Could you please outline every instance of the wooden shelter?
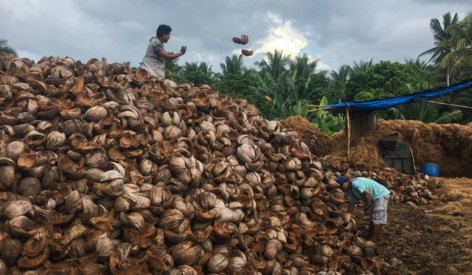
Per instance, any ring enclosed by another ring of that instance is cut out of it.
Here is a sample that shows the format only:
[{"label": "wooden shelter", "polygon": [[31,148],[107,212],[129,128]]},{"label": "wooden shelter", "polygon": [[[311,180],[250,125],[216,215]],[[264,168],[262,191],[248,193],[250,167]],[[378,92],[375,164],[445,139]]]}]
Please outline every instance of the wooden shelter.
[{"label": "wooden shelter", "polygon": [[454,107],[467,108],[472,109],[470,106],[463,106],[432,101],[430,99],[446,96],[450,96],[461,92],[470,90],[472,87],[472,80],[468,80],[458,84],[434,90],[426,91],[418,93],[399,96],[399,97],[376,100],[362,102],[350,101],[343,101],[337,104],[321,106],[317,105],[309,105],[309,107],[314,107],[317,109],[311,111],[323,110],[332,113],[346,113],[346,120],[347,146],[347,160],[349,160],[351,135],[356,136],[362,136],[367,132],[378,129],[378,123],[377,116],[372,113],[377,110],[392,108],[399,105],[420,102],[426,102],[438,104],[447,105]]}]

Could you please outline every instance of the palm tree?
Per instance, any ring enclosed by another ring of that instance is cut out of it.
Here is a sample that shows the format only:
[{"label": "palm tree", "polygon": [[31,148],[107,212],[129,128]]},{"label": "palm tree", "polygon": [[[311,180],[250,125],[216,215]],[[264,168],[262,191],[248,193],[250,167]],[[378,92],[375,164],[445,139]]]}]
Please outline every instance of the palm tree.
[{"label": "palm tree", "polygon": [[451,85],[449,82],[450,77],[452,61],[447,62],[443,62],[444,58],[453,51],[453,36],[446,31],[449,27],[457,24],[459,20],[457,12],[452,19],[449,12],[443,15],[443,27],[439,20],[435,18],[431,19],[430,27],[434,35],[435,47],[432,48],[420,54],[419,57],[426,55],[432,55],[429,61],[434,61],[434,65],[442,65],[442,67],[446,69],[446,78],[447,86]]},{"label": "palm tree", "polygon": [[18,55],[14,49],[7,45],[7,40],[5,39],[0,39],[0,55],[5,54],[10,54],[15,56],[16,58]]},{"label": "palm tree", "polygon": [[210,76],[210,78],[213,74],[213,72],[211,66],[210,67],[209,63],[205,62],[200,62],[199,66],[198,67],[199,71],[200,71]]},{"label": "palm tree", "polygon": [[212,77],[214,73],[212,72],[211,67],[208,63],[202,62],[201,61],[199,65],[197,62],[186,62],[182,69],[182,74],[187,81],[188,82],[193,82],[197,87],[202,85],[205,84],[211,84]]},{"label": "palm tree", "polygon": [[308,103],[305,99],[300,103],[298,92],[295,83],[297,72],[296,71],[284,74],[281,78],[277,78],[277,83],[272,76],[267,73],[262,75],[258,74],[256,76],[257,81],[256,86],[250,86],[250,89],[261,96],[266,98],[272,103],[273,109],[272,111],[275,119],[283,119],[290,116],[291,110],[290,108],[301,108],[304,106],[305,117],[308,112]]},{"label": "palm tree", "polygon": [[342,66],[338,68],[338,71],[334,71],[334,70],[330,72],[330,77],[331,81],[330,84],[330,88],[334,90],[332,98],[334,98],[337,100],[346,98],[345,97],[345,93],[346,85],[349,79],[349,76],[352,71],[352,68],[348,65],[342,65]]},{"label": "palm tree", "polygon": [[256,67],[258,67],[262,75],[268,74],[275,80],[279,79],[286,72],[290,62],[290,55],[283,55],[283,51],[275,50],[274,49],[274,53],[266,52],[266,59],[254,63]]},{"label": "palm tree", "polygon": [[448,28],[447,33],[453,37],[454,37],[454,45],[455,49],[452,53],[447,54],[443,61],[444,64],[448,64],[454,60],[454,64],[452,68],[454,70],[461,68],[462,69],[470,69],[472,66],[472,12],[469,12],[463,21]]},{"label": "palm tree", "polygon": [[316,68],[318,64],[319,59],[310,61],[308,55],[304,54],[303,56],[298,56],[290,62],[290,72],[296,72],[296,78],[295,82],[298,93],[299,98],[304,100],[311,101],[315,98],[315,93],[320,91],[321,87],[317,86],[316,79]]},{"label": "palm tree", "polygon": [[226,56],[225,60],[225,64],[221,63],[220,66],[222,70],[223,75],[227,75],[232,74],[239,75],[243,74],[245,67],[244,69],[243,60],[243,55],[233,55],[232,57]]},{"label": "palm tree", "polygon": [[368,62],[361,61],[358,63],[354,61],[354,64],[352,68],[352,71],[359,71],[366,72],[368,68],[372,66],[373,58]]},{"label": "palm tree", "polygon": [[319,59],[310,62],[308,57],[306,53],[302,56],[297,56],[294,61],[290,62],[290,71],[297,71],[297,76],[298,78],[309,79],[315,72]]},{"label": "palm tree", "polygon": [[[455,96],[452,102],[453,104],[457,105],[468,106],[472,106],[472,91],[465,91]],[[465,125],[472,122],[472,110],[470,109],[462,109],[463,116],[463,120],[459,122],[462,124]]]},{"label": "palm tree", "polygon": [[418,58],[415,59],[405,59],[405,64],[410,66],[416,70],[421,78],[429,83],[431,87],[427,88],[432,89],[438,86],[438,78],[442,78],[443,76],[442,74],[438,75],[437,71],[434,66],[429,63],[425,61],[423,61]]}]

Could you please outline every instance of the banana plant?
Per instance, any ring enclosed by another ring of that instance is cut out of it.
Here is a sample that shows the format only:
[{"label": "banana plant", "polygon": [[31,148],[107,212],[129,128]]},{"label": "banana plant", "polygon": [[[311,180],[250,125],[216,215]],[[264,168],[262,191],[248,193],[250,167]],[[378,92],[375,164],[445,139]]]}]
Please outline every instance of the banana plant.
[{"label": "banana plant", "polygon": [[[311,122],[321,131],[327,135],[331,135],[336,132],[342,131],[344,129],[346,121],[343,114],[334,115],[325,110],[322,108],[311,113],[313,118]],[[328,101],[326,97],[327,96],[323,96],[322,100],[320,101],[319,106],[324,106],[328,105]]]},{"label": "banana plant", "polygon": [[[300,100],[295,83],[297,71],[295,70],[292,75],[286,75],[277,81],[268,73],[263,74],[263,78],[261,75],[257,75],[257,87],[251,86],[250,88],[262,97],[263,97],[270,101],[275,111],[276,119],[284,119],[292,115],[299,115],[306,117],[308,110],[308,102],[305,100]],[[306,105],[306,112],[303,112],[304,108],[303,105]]]}]

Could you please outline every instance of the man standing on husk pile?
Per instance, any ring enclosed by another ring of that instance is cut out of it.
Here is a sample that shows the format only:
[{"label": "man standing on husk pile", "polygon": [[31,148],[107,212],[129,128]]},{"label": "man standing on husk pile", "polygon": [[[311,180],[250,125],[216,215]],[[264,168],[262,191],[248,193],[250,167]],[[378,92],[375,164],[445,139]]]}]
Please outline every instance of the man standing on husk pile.
[{"label": "man standing on husk pile", "polygon": [[369,229],[370,241],[377,243],[382,226],[382,225],[387,224],[387,213],[388,203],[390,195],[390,191],[382,185],[371,179],[360,177],[350,179],[345,176],[339,176],[336,181],[344,191],[349,191],[350,201],[347,212],[349,220],[354,209],[356,200],[364,200],[364,211],[365,215],[370,215],[370,220]]},{"label": "man standing on husk pile", "polygon": [[146,70],[152,75],[160,77],[165,79],[165,60],[173,60],[185,54],[186,50],[186,46],[182,46],[181,51],[177,53],[171,54],[167,53],[165,49],[164,44],[168,42],[170,38],[170,34],[172,30],[170,26],[162,24],[158,26],[156,33],[156,37],[152,37],[146,51],[141,67]]}]

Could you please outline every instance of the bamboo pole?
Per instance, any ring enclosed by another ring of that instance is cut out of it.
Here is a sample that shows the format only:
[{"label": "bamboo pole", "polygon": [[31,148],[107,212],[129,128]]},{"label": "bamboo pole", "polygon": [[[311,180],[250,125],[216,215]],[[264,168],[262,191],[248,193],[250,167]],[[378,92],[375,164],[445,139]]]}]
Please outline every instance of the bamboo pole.
[{"label": "bamboo pole", "polygon": [[323,108],[318,108],[320,109],[314,109],[308,110],[309,114],[311,112],[314,112],[324,110]]},{"label": "bamboo pole", "polygon": [[420,101],[431,103],[437,104],[450,106],[455,107],[463,108],[472,109],[472,107],[460,105],[451,104],[439,102],[432,101],[426,100],[422,100]]},{"label": "bamboo pole", "polygon": [[350,147],[351,129],[350,122],[349,105],[348,106],[347,102],[345,102],[346,106],[346,118],[347,136],[347,154],[346,161],[349,161],[350,153]]}]

